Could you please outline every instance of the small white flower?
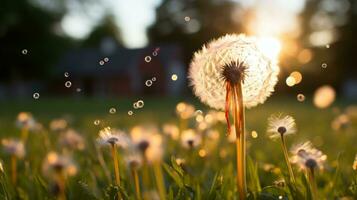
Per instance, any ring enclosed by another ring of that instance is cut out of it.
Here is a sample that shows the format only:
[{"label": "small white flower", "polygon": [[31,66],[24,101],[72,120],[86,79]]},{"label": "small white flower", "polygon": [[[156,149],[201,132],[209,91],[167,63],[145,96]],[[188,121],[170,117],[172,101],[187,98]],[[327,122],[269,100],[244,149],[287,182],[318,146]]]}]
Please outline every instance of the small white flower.
[{"label": "small white flower", "polygon": [[294,118],[288,115],[284,116],[280,115],[272,115],[268,120],[268,127],[267,131],[270,135],[269,137],[273,139],[280,138],[278,137],[294,134],[296,133],[296,124]]},{"label": "small white flower", "polygon": [[36,124],[36,122],[31,113],[25,112],[20,112],[17,117],[16,124],[17,127],[23,129],[31,130],[35,128]]},{"label": "small white flower", "polygon": [[83,150],[85,146],[83,137],[77,132],[76,131],[72,129],[68,129],[65,133],[62,134],[59,140],[59,143],[63,146],[67,147],[71,149],[74,149]]},{"label": "small white flower", "polygon": [[164,124],[163,127],[163,133],[167,135],[173,139],[173,140],[177,140],[179,137],[179,133],[180,133],[179,129],[176,125],[170,124]]},{"label": "small white flower", "polygon": [[189,78],[195,94],[204,103],[215,109],[225,109],[226,97],[226,81],[234,83],[238,80],[242,80],[243,100],[244,105],[248,108],[253,107],[260,103],[264,103],[267,98],[272,93],[277,82],[277,76],[279,72],[279,68],[276,61],[265,56],[257,46],[257,40],[252,37],[248,37],[244,35],[226,35],[203,46],[201,50],[195,53],[190,65],[189,74]]},{"label": "small white flower", "polygon": [[68,124],[66,120],[64,119],[55,119],[51,121],[49,125],[51,131],[58,132],[64,131],[67,128]]},{"label": "small white flower", "polygon": [[122,131],[113,129],[113,130],[109,127],[107,127],[99,131],[99,138],[98,136],[97,141],[100,145],[104,146],[109,145],[116,145],[124,149],[128,147],[130,143],[130,141],[127,135],[123,132]]},{"label": "small white flower", "polygon": [[324,164],[327,160],[327,156],[320,151],[320,150],[313,148],[311,142],[307,141],[309,142],[302,143],[294,146],[293,147],[291,151],[293,155],[291,159],[291,162],[297,165],[302,169],[320,169],[320,170],[324,168]]},{"label": "small white flower", "polygon": [[142,161],[142,156],[139,151],[138,153],[136,150],[132,150],[128,152],[127,151],[125,155],[124,154],[124,159],[127,164],[128,167],[131,168],[136,169],[141,167],[143,160]]},{"label": "small white flower", "polygon": [[181,143],[184,148],[191,149],[198,147],[201,144],[202,140],[201,135],[197,134],[194,130],[190,129],[186,130],[184,130],[181,135]]},{"label": "small white flower", "polygon": [[3,139],[2,142],[3,147],[5,152],[11,155],[13,155],[19,158],[23,158],[25,155],[25,148],[23,142],[20,141],[15,139]]},{"label": "small white flower", "polygon": [[161,161],[163,154],[162,140],[162,136],[160,135],[155,127],[150,127],[134,126],[130,132],[131,136],[132,142],[137,149],[144,155],[146,160],[150,163],[158,161]]},{"label": "small white flower", "polygon": [[68,156],[60,155],[54,152],[49,152],[46,157],[43,163],[42,168],[44,175],[49,176],[51,176],[60,173],[66,176],[72,176],[76,174],[78,170],[72,159]]}]

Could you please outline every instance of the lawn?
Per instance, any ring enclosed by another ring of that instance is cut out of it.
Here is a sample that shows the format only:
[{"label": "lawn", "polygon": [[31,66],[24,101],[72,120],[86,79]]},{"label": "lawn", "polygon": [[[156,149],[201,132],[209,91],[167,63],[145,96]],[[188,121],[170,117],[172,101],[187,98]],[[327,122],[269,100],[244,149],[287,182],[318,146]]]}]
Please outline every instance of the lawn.
[{"label": "lawn", "polygon": [[[4,151],[0,151],[5,173],[1,175],[2,185],[0,192],[1,198],[42,199],[56,198],[57,191],[52,178],[44,175],[43,161],[49,151],[54,151],[65,154],[73,159],[78,169],[76,176],[66,178],[66,199],[111,199],[116,193],[117,188],[112,186],[114,179],[114,173],[106,178],[106,171],[112,172],[113,168],[110,153],[106,148],[97,148],[96,139],[100,130],[108,126],[129,132],[130,128],[137,125],[154,125],[161,129],[162,125],[166,123],[173,123],[180,127],[193,128],[194,120],[190,119],[183,123],[177,116],[175,110],[177,103],[183,101],[193,104],[197,110],[202,110],[204,115],[208,112],[208,108],[192,98],[167,98],[157,97],[143,98],[98,99],[69,98],[51,99],[42,98],[35,100],[0,102],[0,138],[20,137],[21,131],[15,125],[17,114],[24,111],[32,113],[35,119],[43,125],[44,129],[39,133],[30,133],[26,147],[27,153],[23,160],[19,160],[17,165],[18,179],[16,187],[10,182],[10,158]],[[313,145],[327,155],[327,162],[323,170],[318,172],[316,176],[319,196],[329,199],[348,196],[352,199],[356,197],[356,189],[351,188],[352,181],[356,179],[356,171],[353,171],[352,166],[356,153],[357,125],[356,113],[349,112],[349,123],[344,124],[342,128],[335,130],[331,127],[332,121],[346,110],[351,104],[347,102],[339,101],[329,108],[321,110],[315,107],[308,98],[303,102],[298,102],[294,97],[271,97],[265,104],[246,110],[247,152],[249,157],[248,166],[248,186],[252,198],[260,195],[261,199],[287,199],[290,195],[286,186],[276,186],[276,181],[283,179],[287,170],[279,141],[273,141],[266,135],[267,125],[267,120],[271,114],[281,113],[290,115],[295,118],[298,130],[296,135],[287,136],[288,147],[300,142],[311,141]],[[190,149],[183,148],[179,142],[164,136],[164,164],[159,165],[162,169],[167,199],[235,199],[235,169],[234,144],[227,142],[225,136],[226,128],[224,123],[217,123],[209,129],[219,131],[219,137],[210,137],[207,133],[203,134],[202,144],[196,148]],[[66,151],[58,142],[60,134],[49,130],[49,122],[56,118],[63,118],[67,120],[70,127],[79,132],[85,139],[85,149],[81,151],[76,150]],[[119,151],[119,159],[122,183],[120,190],[124,198],[135,199],[135,194],[131,175],[122,158],[126,152]],[[156,192],[152,192],[159,182],[154,169],[150,173],[151,180],[147,186],[141,182],[141,189],[146,199],[155,199]],[[297,167],[293,167],[299,183],[304,190],[304,181],[303,174]],[[133,102],[141,99],[146,103],[142,109],[132,109]],[[116,108],[116,114],[108,113],[111,107]],[[178,158],[185,160],[184,164],[176,162]],[[104,165],[100,161],[100,155],[104,155]],[[133,110],[133,115],[128,115],[129,110]],[[142,170],[138,169],[141,181]],[[96,120],[100,121],[99,125],[94,125]],[[49,143],[44,142],[48,139]]]}]

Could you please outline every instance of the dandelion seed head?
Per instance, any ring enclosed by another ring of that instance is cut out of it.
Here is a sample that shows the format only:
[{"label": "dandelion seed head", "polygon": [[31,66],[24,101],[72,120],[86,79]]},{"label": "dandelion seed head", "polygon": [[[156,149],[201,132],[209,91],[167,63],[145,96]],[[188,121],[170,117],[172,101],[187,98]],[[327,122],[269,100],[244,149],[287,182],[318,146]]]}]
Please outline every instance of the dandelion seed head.
[{"label": "dandelion seed head", "polygon": [[124,149],[128,147],[130,145],[130,141],[128,136],[122,131],[116,129],[112,129],[109,127],[107,127],[99,131],[99,135],[97,139],[98,144],[103,145],[101,146],[112,145],[110,146],[116,145]]},{"label": "dandelion seed head", "polygon": [[277,76],[279,72],[279,68],[274,60],[268,58],[258,49],[256,39],[251,37],[247,37],[243,35],[226,35],[203,46],[201,50],[195,53],[194,57],[190,65],[189,78],[195,94],[204,103],[208,104],[210,107],[223,110],[225,108],[226,84],[226,80],[235,83],[241,80],[243,84],[243,102],[246,108],[253,107],[260,103],[264,103],[267,98],[274,91],[274,87],[277,81]]},{"label": "dandelion seed head", "polygon": [[17,116],[16,125],[17,127],[22,129],[24,128],[30,130],[34,129],[36,125],[36,122],[34,118],[31,113],[27,112],[20,112]]},{"label": "dandelion seed head", "polygon": [[82,150],[85,148],[85,144],[84,139],[78,132],[72,129],[68,129],[64,134],[63,133],[59,139],[59,143],[64,147],[68,147],[66,148],[73,149]]},{"label": "dandelion seed head", "polygon": [[135,150],[130,150],[132,151],[126,152],[125,156],[124,154],[124,159],[128,167],[132,169],[137,169],[141,167],[143,161],[142,158],[141,154]]},{"label": "dandelion seed head", "polygon": [[192,149],[197,147],[201,144],[202,140],[200,135],[196,133],[193,129],[188,129],[183,131],[182,130],[181,139],[181,143],[184,148],[188,149]]},{"label": "dandelion seed head", "polygon": [[4,151],[8,154],[14,156],[15,156],[20,159],[24,157],[26,152],[25,149],[23,142],[19,141],[21,140],[13,139],[2,139],[1,143],[2,143]]},{"label": "dandelion seed head", "polygon": [[293,156],[292,155],[291,162],[294,164],[298,165],[301,170],[306,169],[318,169],[322,170],[327,159],[327,156],[324,154],[319,150],[315,148],[313,148],[312,143],[308,141],[308,142],[298,144],[292,147],[291,151]]},{"label": "dandelion seed head", "polygon": [[77,167],[70,156],[60,155],[55,152],[49,152],[43,162],[42,166],[42,170],[44,175],[50,177],[56,177],[57,173],[61,173],[66,177],[70,176],[74,176],[78,171]]},{"label": "dandelion seed head", "polygon": [[294,134],[296,133],[296,124],[294,118],[288,115],[284,116],[280,114],[281,115],[273,115],[269,117],[268,122],[268,127],[267,131],[269,135],[270,138],[275,139],[280,137],[283,136]]},{"label": "dandelion seed head", "polygon": [[68,126],[68,122],[64,119],[60,118],[58,119],[54,119],[50,122],[49,126],[50,130],[56,132],[60,132],[64,131],[67,127]]}]

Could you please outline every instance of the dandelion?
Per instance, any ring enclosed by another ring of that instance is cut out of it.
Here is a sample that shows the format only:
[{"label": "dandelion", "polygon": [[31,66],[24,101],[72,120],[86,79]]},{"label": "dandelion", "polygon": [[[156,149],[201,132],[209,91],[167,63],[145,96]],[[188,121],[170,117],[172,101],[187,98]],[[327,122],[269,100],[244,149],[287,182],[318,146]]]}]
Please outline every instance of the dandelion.
[{"label": "dandelion", "polygon": [[190,129],[183,131],[181,137],[181,143],[184,148],[189,149],[193,149],[197,147],[201,144],[201,140],[202,140],[200,135],[195,132],[194,130]]},{"label": "dandelion", "polygon": [[143,169],[143,180],[145,187],[149,187],[150,183],[148,167],[147,164],[152,164],[154,171],[156,181],[156,185],[159,192],[160,199],[166,199],[166,190],[164,182],[164,179],[161,166],[162,157],[163,155],[162,138],[155,127],[150,127],[136,126],[131,129],[131,138],[133,143],[136,148],[140,151],[144,158]]},{"label": "dandelion", "polygon": [[49,125],[50,130],[56,132],[61,132],[65,130],[67,128],[68,124],[66,120],[64,119],[55,119],[51,121]]},{"label": "dandelion", "polygon": [[[107,127],[99,131],[99,136],[97,139],[97,141],[100,145],[105,146],[110,146],[112,151],[112,155],[114,164],[115,177],[116,183],[119,187],[120,185],[120,176],[118,159],[117,150],[117,146],[124,148],[128,147],[129,143],[129,139],[124,132],[117,130],[113,130],[109,127]],[[120,194],[117,195],[120,196]]]},{"label": "dandelion", "polygon": [[16,185],[17,179],[17,161],[18,159],[22,159],[25,155],[25,150],[24,143],[21,141],[20,141],[13,139],[4,139],[1,141],[3,146],[4,151],[10,155],[11,159],[11,179],[13,184]]},{"label": "dandelion", "polygon": [[292,148],[291,152],[293,153],[293,158],[292,156],[291,162],[299,166],[300,169],[305,171],[307,175],[310,185],[313,197],[313,199],[317,199],[317,188],[315,178],[315,170],[318,169],[323,169],[327,156],[320,151],[312,147],[311,141],[310,143],[309,141],[304,143],[296,145]]},{"label": "dandelion", "polygon": [[26,143],[28,137],[28,133],[29,131],[34,129],[36,125],[36,122],[31,113],[25,112],[20,112],[17,117],[16,124],[17,127],[21,129],[21,138],[24,143]]},{"label": "dandelion", "polygon": [[132,177],[134,181],[135,190],[136,194],[136,198],[139,200],[141,199],[141,193],[139,179],[138,172],[138,168],[140,168],[142,164],[142,157],[138,151],[132,150],[125,155],[125,160],[131,172]]},{"label": "dandelion", "polygon": [[83,137],[77,132],[75,130],[71,129],[69,129],[60,137],[59,142],[62,146],[70,149],[74,149],[83,150],[85,146]]},{"label": "dandelion", "polygon": [[168,135],[168,136],[174,140],[177,140],[179,137],[180,132],[178,127],[176,125],[170,124],[164,124],[162,129],[164,134]]},{"label": "dandelion", "polygon": [[296,126],[294,118],[288,115],[284,116],[280,115],[279,116],[275,115],[272,115],[268,120],[268,128],[267,132],[270,134],[269,138],[275,139],[280,138],[281,140],[281,144],[284,155],[285,161],[288,168],[289,174],[291,180],[295,185],[295,177],[291,166],[287,149],[286,145],[285,136],[288,135],[295,134],[296,132]]},{"label": "dandelion", "polygon": [[66,179],[70,176],[74,176],[77,172],[78,171],[76,166],[71,158],[67,156],[60,155],[54,152],[49,152],[46,157],[43,163],[42,168],[44,175],[45,175],[52,178],[55,182],[58,187],[59,199],[66,199],[65,190]]},{"label": "dandelion", "polygon": [[271,94],[277,81],[277,77],[279,69],[275,61],[268,58],[259,50],[256,39],[242,35],[227,35],[205,45],[200,52],[195,53],[193,60],[190,65],[189,76],[195,95],[199,97],[202,102],[216,109],[221,109],[226,111],[227,126],[230,127],[229,120],[229,112],[232,108],[237,139],[236,141],[237,153],[237,183],[240,199],[245,199],[247,192],[246,188],[245,157],[244,111],[244,107],[250,108],[264,102]]}]

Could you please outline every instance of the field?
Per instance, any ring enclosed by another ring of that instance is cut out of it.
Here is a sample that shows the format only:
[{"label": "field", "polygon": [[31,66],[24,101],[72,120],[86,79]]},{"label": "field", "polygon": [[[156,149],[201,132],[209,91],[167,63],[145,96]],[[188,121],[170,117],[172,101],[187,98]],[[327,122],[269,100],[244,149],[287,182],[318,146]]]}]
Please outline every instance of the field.
[{"label": "field", "polygon": [[[128,133],[135,125],[145,125],[156,126],[161,134],[161,127],[166,123],[172,123],[181,129],[195,128],[194,117],[187,120],[180,119],[175,112],[177,104],[182,101],[193,104],[197,110],[202,110],[204,115],[208,113],[208,108],[190,98],[186,99],[150,97],[142,98],[145,104],[142,109],[133,109],[131,104],[141,98],[105,99],[46,99],[6,102],[0,102],[0,138],[20,138],[21,130],[14,125],[19,112],[31,112],[36,121],[42,124],[43,128],[39,131],[30,132],[26,145],[26,155],[17,161],[17,179],[16,186],[11,180],[11,157],[4,150],[0,151],[4,171],[1,175],[1,186],[0,191],[1,199],[53,199],[57,197],[64,199],[113,199],[119,191],[121,197],[125,199],[141,198],[136,195],[131,168],[125,164],[125,151],[119,150],[119,165],[121,180],[120,188],[115,187],[114,169],[112,158],[108,147],[99,147],[96,141],[100,130],[106,127],[118,128]],[[251,199],[290,199],[289,186],[281,183],[287,171],[279,141],[273,141],[266,134],[268,119],[271,114],[282,113],[294,116],[297,126],[297,134],[286,137],[288,148],[299,142],[311,141],[313,145],[327,155],[327,161],[322,170],[318,171],[316,177],[319,199],[334,199],[338,198],[355,199],[357,195],[357,174],[352,167],[356,154],[357,128],[356,107],[351,107],[352,103],[341,101],[335,102],[333,106],[322,110],[314,107],[309,98],[302,102],[290,97],[272,97],[265,104],[246,111],[247,152],[249,157],[247,165],[248,188]],[[235,158],[234,143],[229,143],[225,137],[226,128],[224,122],[219,122],[208,129],[219,131],[218,136],[209,134],[207,129],[202,134],[202,144],[191,148],[183,148],[180,139],[174,140],[163,134],[163,161],[156,165],[149,165],[144,169],[138,168],[141,195],[146,199],[156,199],[163,196],[162,189],[166,199],[236,199],[235,172]],[[64,177],[64,194],[60,194],[62,189],[57,179],[47,173],[43,163],[47,155],[51,150],[72,159],[77,169],[75,175]],[[56,118],[65,118],[70,127],[79,132],[84,139],[85,148],[81,150],[67,149],[58,142],[62,134],[49,130],[49,123]],[[309,196],[310,190],[303,172],[294,165],[294,171],[298,185],[304,195]],[[331,122],[346,111],[349,121],[334,129],[331,126]],[[149,183],[144,183],[143,173],[146,169],[149,174]],[[115,113],[108,113],[111,107],[117,108]],[[134,111],[132,116],[127,115],[129,110]],[[163,184],[160,179],[160,173],[163,177]],[[101,121],[96,125],[95,120]]]}]

